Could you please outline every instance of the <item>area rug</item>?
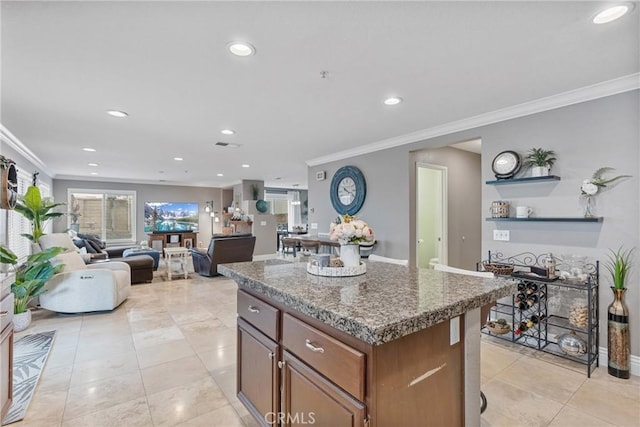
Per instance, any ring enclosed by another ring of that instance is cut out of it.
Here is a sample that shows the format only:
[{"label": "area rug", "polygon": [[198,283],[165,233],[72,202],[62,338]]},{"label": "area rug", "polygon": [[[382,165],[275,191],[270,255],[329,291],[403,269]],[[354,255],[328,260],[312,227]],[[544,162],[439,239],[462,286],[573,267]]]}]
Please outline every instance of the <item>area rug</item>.
[{"label": "area rug", "polygon": [[13,401],[8,413],[2,421],[2,425],[6,425],[23,419],[26,414],[28,406],[31,400],[37,384],[52,346],[56,331],[48,331],[24,336],[15,341],[14,346],[13,389]]}]

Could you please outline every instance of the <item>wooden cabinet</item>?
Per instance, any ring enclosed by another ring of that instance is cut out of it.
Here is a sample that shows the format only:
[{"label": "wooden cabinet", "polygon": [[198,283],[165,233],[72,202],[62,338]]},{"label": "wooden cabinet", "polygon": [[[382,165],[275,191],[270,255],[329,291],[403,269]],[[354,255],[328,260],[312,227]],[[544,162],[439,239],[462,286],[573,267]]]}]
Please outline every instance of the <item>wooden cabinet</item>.
[{"label": "wooden cabinet", "polygon": [[321,426],[344,427],[361,427],[365,425],[366,413],[365,405],[340,389],[330,381],[286,351],[283,355],[283,394],[282,411],[285,416],[281,417],[282,425],[287,427],[308,424]]},{"label": "wooden cabinet", "polygon": [[239,283],[238,300],[238,397],[262,426],[275,425],[285,427],[302,425],[355,427],[359,426],[376,427],[425,425],[425,419],[432,425],[462,426],[464,422],[464,330],[460,330],[460,340],[451,344],[449,320],[380,345],[372,345],[294,310]]},{"label": "wooden cabinet", "polygon": [[280,351],[279,345],[264,335],[241,318],[238,318],[238,344],[237,393],[239,398],[261,425],[269,426],[272,419],[278,416],[280,405],[278,355]]},{"label": "wooden cabinet", "polygon": [[363,426],[366,418],[366,406],[362,401],[365,397],[365,354],[314,328],[298,319],[243,291],[238,291],[238,344],[237,392],[240,399],[260,424],[266,426],[272,425],[291,426],[309,424],[324,426],[343,426],[348,427]]},{"label": "wooden cabinet", "polygon": [[3,289],[0,298],[0,420],[4,418],[11,405],[13,397],[13,351],[14,331],[12,319],[13,317],[13,294],[8,293],[8,289]]},{"label": "wooden cabinet", "polygon": [[165,247],[185,247],[189,248],[193,247],[197,247],[197,232],[163,232],[161,233],[153,233],[149,234],[149,247],[157,250],[161,252],[163,251]]}]

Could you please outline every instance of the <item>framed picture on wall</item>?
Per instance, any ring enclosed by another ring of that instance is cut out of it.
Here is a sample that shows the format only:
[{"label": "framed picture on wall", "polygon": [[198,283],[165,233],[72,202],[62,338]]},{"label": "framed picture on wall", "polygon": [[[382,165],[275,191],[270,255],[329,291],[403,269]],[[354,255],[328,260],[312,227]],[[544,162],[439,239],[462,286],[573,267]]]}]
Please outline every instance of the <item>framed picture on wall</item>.
[{"label": "framed picture on wall", "polygon": [[184,239],[184,247],[188,249],[191,249],[193,245],[193,239],[189,238],[185,238],[187,239]]}]

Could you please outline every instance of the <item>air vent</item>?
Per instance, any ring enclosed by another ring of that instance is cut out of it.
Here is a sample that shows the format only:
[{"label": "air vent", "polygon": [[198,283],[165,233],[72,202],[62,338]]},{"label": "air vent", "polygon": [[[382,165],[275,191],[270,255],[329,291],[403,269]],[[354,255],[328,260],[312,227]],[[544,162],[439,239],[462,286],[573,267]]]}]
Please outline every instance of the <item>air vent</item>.
[{"label": "air vent", "polygon": [[217,142],[215,145],[217,146],[226,147],[231,144],[224,142]]}]

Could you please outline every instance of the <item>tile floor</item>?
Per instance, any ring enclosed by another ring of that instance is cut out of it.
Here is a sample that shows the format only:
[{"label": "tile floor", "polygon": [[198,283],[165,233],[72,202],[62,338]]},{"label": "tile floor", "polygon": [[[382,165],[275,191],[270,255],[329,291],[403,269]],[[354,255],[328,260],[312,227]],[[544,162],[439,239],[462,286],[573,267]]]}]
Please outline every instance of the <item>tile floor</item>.
[{"label": "tile floor", "polygon": [[[25,419],[12,426],[253,426],[257,425],[235,396],[235,317],[236,284],[227,278],[205,278],[190,273],[190,278],[167,282],[157,277],[152,284],[133,285],[131,298],[111,313],[76,315],[58,315],[45,311],[35,312],[33,325],[16,337],[39,331],[57,330],[54,346]],[[482,338],[482,388],[489,401],[488,409],[482,416],[482,426],[640,426],[640,378],[618,380],[608,375],[605,368],[598,368],[591,379],[587,379],[582,366],[560,366],[565,362],[552,356],[521,348],[511,348],[488,338]]]}]

